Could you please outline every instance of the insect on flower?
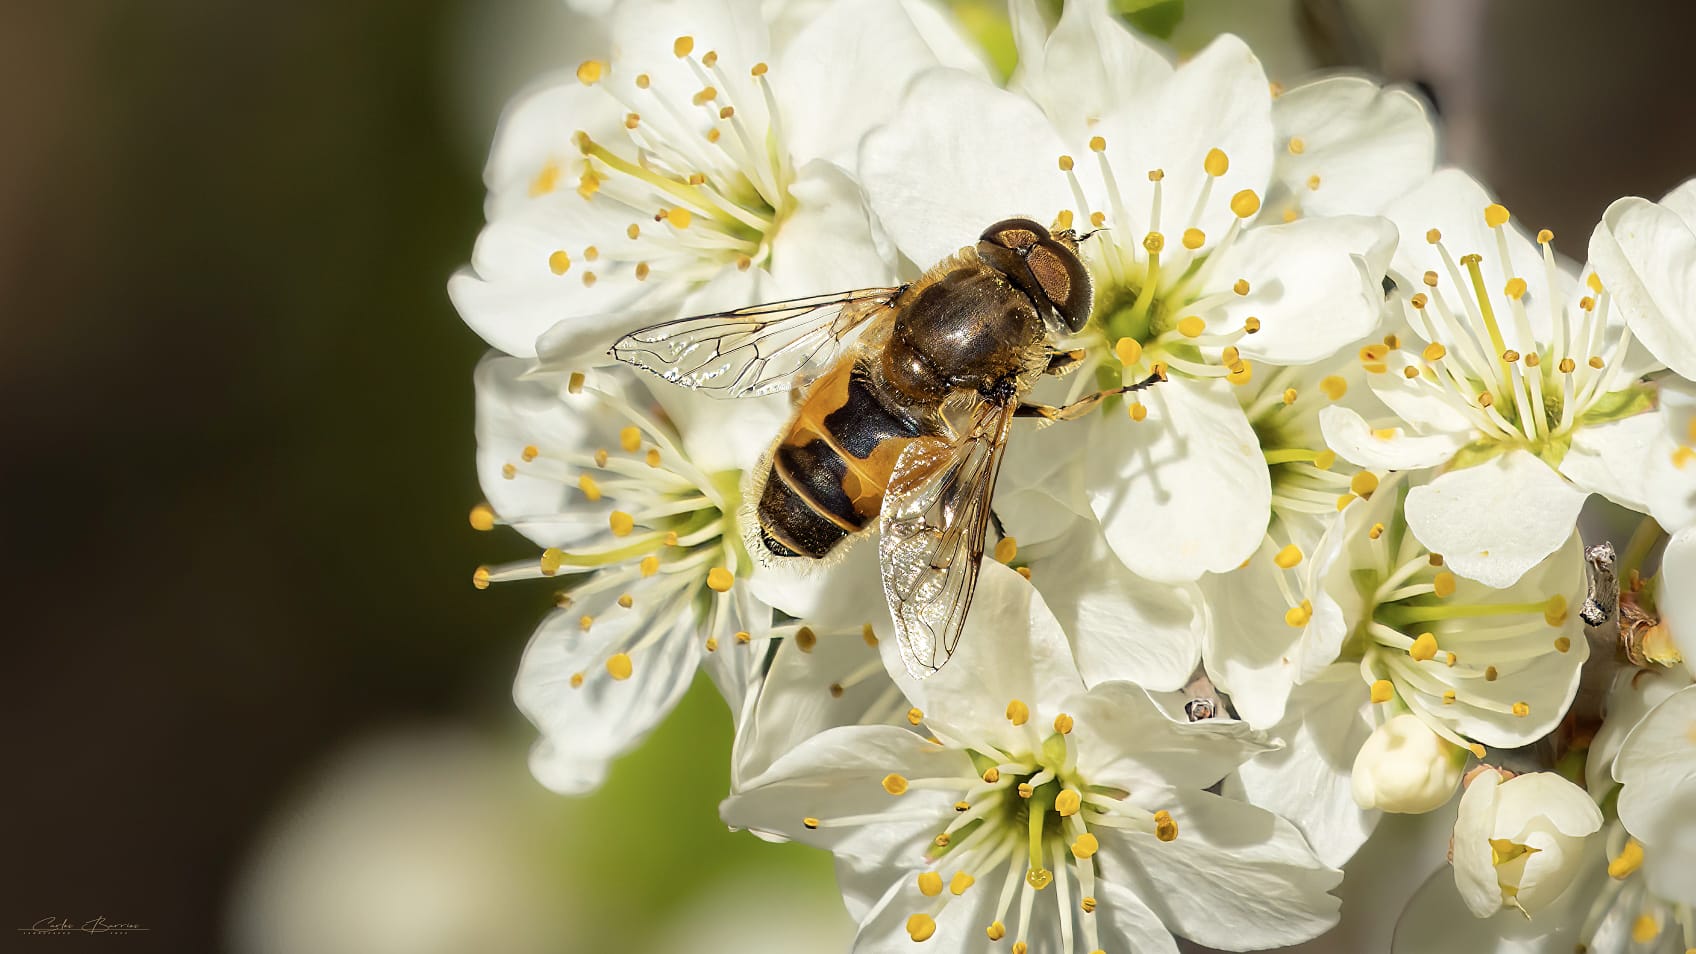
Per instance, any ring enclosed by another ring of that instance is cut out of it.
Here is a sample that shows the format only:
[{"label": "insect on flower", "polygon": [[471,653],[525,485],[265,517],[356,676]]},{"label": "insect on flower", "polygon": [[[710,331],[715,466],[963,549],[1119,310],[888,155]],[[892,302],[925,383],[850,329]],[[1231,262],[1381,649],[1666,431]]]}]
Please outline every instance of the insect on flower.
[{"label": "insect on flower", "polygon": [[905,665],[916,678],[935,672],[953,653],[969,610],[984,549],[997,470],[1015,416],[1053,421],[1078,419],[1107,397],[1161,381],[1162,368],[1141,382],[1098,392],[1059,408],[1022,401],[1040,377],[1075,370],[1085,354],[1056,346],[1083,329],[1092,311],[1092,285],[1071,229],[1053,232],[1028,219],[1012,218],[986,228],[976,245],[946,258],[913,283],[772,303],[665,323],[634,332],[613,346],[612,356],[680,385],[721,397],[753,396],[796,387],[803,389],[792,420],[767,457],[756,489],[757,549],[777,558],[823,559],[877,521],[882,582]]}]

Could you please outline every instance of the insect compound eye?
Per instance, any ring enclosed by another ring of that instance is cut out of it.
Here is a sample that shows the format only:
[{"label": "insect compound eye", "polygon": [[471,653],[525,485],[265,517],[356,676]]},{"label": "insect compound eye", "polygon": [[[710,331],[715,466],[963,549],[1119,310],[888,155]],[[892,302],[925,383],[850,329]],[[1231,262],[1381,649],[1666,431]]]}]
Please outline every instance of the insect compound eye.
[{"label": "insect compound eye", "polygon": [[1089,317],[1093,304],[1093,288],[1087,270],[1077,255],[1065,245],[1052,239],[1045,239],[1033,246],[1026,256],[1025,261],[1041,292],[1070,330],[1076,332],[1083,328]]},{"label": "insect compound eye", "polygon": [[1022,218],[1009,218],[996,223],[984,231],[980,237],[980,242],[987,242],[1006,248],[1016,250],[1024,250],[1049,237],[1048,230],[1033,220]]}]

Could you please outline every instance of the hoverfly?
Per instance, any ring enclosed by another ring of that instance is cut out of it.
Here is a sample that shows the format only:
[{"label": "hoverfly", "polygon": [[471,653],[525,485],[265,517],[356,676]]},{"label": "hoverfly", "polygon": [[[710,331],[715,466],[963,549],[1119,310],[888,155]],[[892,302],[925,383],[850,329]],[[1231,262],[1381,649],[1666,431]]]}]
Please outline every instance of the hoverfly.
[{"label": "hoverfly", "polygon": [[971,603],[989,525],[994,484],[1014,417],[1075,420],[1108,396],[1142,388],[1161,379],[1158,374],[1136,384],[1099,392],[1060,408],[1021,401],[1042,376],[1075,371],[1085,352],[1057,350],[1054,342],[1082,331],[1091,313],[1094,292],[1071,229],[1053,233],[1031,219],[1011,218],[988,227],[977,243],[943,260],[907,286],[863,289],[772,303],[662,323],[626,335],[610,351],[614,357],[679,385],[730,399],[802,387],[792,419],[760,467],[763,480],[756,485],[758,544],[775,557],[819,560],[877,522],[882,583],[906,668],[918,679],[936,671],[954,651]]}]

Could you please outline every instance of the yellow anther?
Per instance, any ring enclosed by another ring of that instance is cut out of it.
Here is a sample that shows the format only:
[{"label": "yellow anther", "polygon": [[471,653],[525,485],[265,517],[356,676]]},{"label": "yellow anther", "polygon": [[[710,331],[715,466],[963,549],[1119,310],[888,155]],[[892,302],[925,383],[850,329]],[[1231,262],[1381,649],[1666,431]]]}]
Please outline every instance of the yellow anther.
[{"label": "yellow anther", "polygon": [[568,681],[572,689],[581,688],[585,680],[585,674],[582,672],[577,672],[572,674]]},{"label": "yellow anther", "polygon": [[1564,654],[1570,651],[1571,645],[1571,640],[1567,637],[1564,636],[1554,639],[1554,648],[1559,652]]},{"label": "yellow anther", "polygon": [[1168,811],[1164,810],[1154,812],[1155,833],[1157,838],[1163,842],[1172,842],[1178,837],[1178,826]]},{"label": "yellow anther", "polygon": [[1152,254],[1160,254],[1164,249],[1165,238],[1163,234],[1157,231],[1151,231],[1145,235],[1142,243],[1145,250]]},{"label": "yellow anther", "polygon": [[1484,677],[1487,682],[1495,682],[1499,677],[1498,670],[1492,665],[1486,667]]},{"label": "yellow anther", "polygon": [[633,516],[627,512],[614,510],[609,516],[609,527],[614,535],[620,537],[629,535],[634,530],[635,522]]},{"label": "yellow anther", "polygon": [[1035,788],[1027,782],[1021,782],[1016,787],[1017,794],[1022,798],[1027,799],[1031,798],[1034,794]]},{"label": "yellow anther", "polygon": [[1511,277],[1504,286],[1504,292],[1508,298],[1515,300],[1522,298],[1527,290],[1527,284],[1523,278],[1517,277]]},{"label": "yellow anther", "polygon": [[1590,296],[1582,296],[1579,303],[1582,311],[1589,312],[1594,310],[1596,303],[1594,298]]},{"label": "yellow anther", "polygon": [[730,591],[734,581],[734,576],[728,569],[721,567],[713,567],[707,573],[707,584],[710,589],[721,593]]},{"label": "yellow anther", "polygon": [[1434,245],[1441,241],[1442,236],[1440,230],[1436,228],[1431,228],[1426,233],[1425,237],[1428,243]]},{"label": "yellow anther", "polygon": [[1261,321],[1256,317],[1251,316],[1245,319],[1243,327],[1244,332],[1248,334],[1255,334],[1261,329]]},{"label": "yellow anther", "polygon": [[581,372],[572,372],[568,378],[568,383],[567,387],[568,393],[575,394],[580,393],[586,380],[585,375]]},{"label": "yellow anther", "polygon": [[1147,407],[1139,402],[1134,402],[1128,406],[1128,415],[1133,422],[1140,422],[1146,419],[1148,412]]},{"label": "yellow anther", "polygon": [[1296,628],[1305,627],[1312,617],[1312,606],[1310,600],[1303,600],[1300,604],[1287,610],[1284,616],[1284,620],[1289,627]]},{"label": "yellow anther", "polygon": [[1378,487],[1379,481],[1376,475],[1369,471],[1360,471],[1352,476],[1350,482],[1350,488],[1352,492],[1361,497],[1369,497]]},{"label": "yellow anther", "polygon": [[1447,598],[1455,593],[1457,585],[1457,579],[1452,572],[1444,570],[1437,573],[1433,578],[1433,592],[1440,598]]},{"label": "yellow anther", "polygon": [[585,287],[592,287],[598,279],[598,275],[591,271],[584,272],[581,280]]},{"label": "yellow anther", "polygon": [[721,130],[715,127],[708,130],[704,138],[710,143],[716,144],[722,136]]},{"label": "yellow anther", "polygon": [[[719,647],[719,643],[716,636],[710,636],[705,640],[704,647],[708,653],[715,652]],[[834,691],[841,687],[833,687],[833,694],[840,695],[840,692]]]},{"label": "yellow anther", "polygon": [[576,71],[576,77],[583,85],[592,85],[602,79],[606,70],[606,64],[601,61],[592,59],[581,62]]},{"label": "yellow anther", "polygon": [[1105,213],[1099,211],[1091,212],[1090,221],[1093,227],[1098,228],[1104,227],[1106,219]]},{"label": "yellow anther", "polygon": [[1494,401],[1494,397],[1489,391],[1481,392],[1478,397],[1478,404],[1482,407],[1489,407],[1493,405]]},{"label": "yellow anther", "polygon": [[688,209],[681,207],[673,207],[667,211],[665,217],[668,223],[678,229],[687,229],[692,221],[692,214]]},{"label": "yellow anther", "polygon": [[760,77],[765,75],[769,70],[768,64],[764,62],[758,62],[751,68],[750,73],[752,77]]},{"label": "yellow anther", "polygon": [[910,707],[906,714],[906,718],[910,725],[917,726],[923,722],[924,714],[922,710],[916,707]]},{"label": "yellow anther", "polygon": [[640,448],[642,439],[640,430],[634,426],[625,426],[619,433],[620,446],[627,452],[634,452]]},{"label": "yellow anther", "polygon": [[1438,284],[1438,276],[1436,272],[1429,270],[1423,273],[1422,280],[1427,287],[1436,287]]},{"label": "yellow anther", "polygon": [[1095,152],[1100,153],[1104,151],[1106,147],[1106,143],[1104,138],[1100,136],[1096,136],[1091,138],[1088,145],[1091,150]]},{"label": "yellow anther", "polygon": [[1300,137],[1291,137],[1288,143],[1288,149],[1291,154],[1299,155],[1305,152],[1305,141]]},{"label": "yellow anther", "polygon": [[1416,310],[1422,310],[1426,308],[1429,300],[1427,296],[1423,293],[1416,293],[1410,297],[1409,302]]},{"label": "yellow anther", "polygon": [[752,638],[751,633],[744,631],[739,631],[734,634],[734,639],[740,644],[750,644]]},{"label": "yellow anther", "polygon": [[1434,567],[1444,565],[1444,559],[1440,554],[1432,553],[1428,555],[1428,564]]},{"label": "yellow anther", "polygon": [[1149,170],[1147,174],[1148,180],[1152,182],[1158,182],[1163,180],[1164,176],[1164,170],[1156,168],[1158,169]]},{"label": "yellow anther", "polygon": [[1002,922],[998,920],[989,925],[986,930],[986,934],[991,941],[1000,941],[1005,935],[1005,927]]},{"label": "yellow anther", "polygon": [[1099,842],[1093,834],[1085,832],[1076,839],[1071,846],[1071,850],[1075,857],[1081,859],[1087,859],[1094,855],[1099,849]]},{"label": "yellow anther", "polygon": [[479,566],[474,571],[472,579],[474,588],[481,590],[487,589],[490,585],[491,581],[491,572],[487,566]]},{"label": "yellow anther", "polygon": [[803,823],[804,827],[810,830],[816,830],[820,825],[820,820],[816,817],[808,816],[803,818]]},{"label": "yellow anther", "polygon": [[569,254],[563,250],[554,250],[547,259],[549,270],[556,275],[564,275],[570,268],[572,263]]},{"label": "yellow anther", "polygon": [[1246,189],[1240,191],[1233,196],[1230,203],[1231,210],[1238,218],[1243,219],[1249,218],[1258,212],[1260,208],[1260,199],[1253,189]]},{"label": "yellow anther", "polygon": [[[1097,899],[1092,896],[1084,896],[1080,901],[1080,908],[1085,914],[1094,913],[1097,907]],[[1090,952],[1092,954],[1104,954],[1104,952],[1099,950]]]},{"label": "yellow anther", "polygon": [[1453,705],[1457,697],[1455,690],[1446,690],[1442,695],[1442,704],[1447,705]]},{"label": "yellow anther", "polygon": [[1198,316],[1191,316],[1183,317],[1175,327],[1182,336],[1193,339],[1202,335],[1206,329],[1205,321]]},{"label": "yellow anther", "polygon": [[949,891],[956,896],[963,895],[975,882],[975,878],[964,871],[957,871],[949,882]]},{"label": "yellow anther", "polygon": [[1252,378],[1253,364],[1245,359],[1230,368],[1225,380],[1234,385],[1243,385],[1248,383]]},{"label": "yellow anther", "polygon": [[692,96],[692,103],[698,106],[703,105],[716,99],[718,94],[716,88],[712,86],[706,86]]},{"label": "yellow anther", "polygon": [[1566,598],[1560,594],[1554,594],[1547,601],[1544,608],[1544,617],[1547,624],[1553,627],[1563,626],[1568,617],[1568,608]]},{"label": "yellow anther", "polygon": [[1394,695],[1393,683],[1386,679],[1379,679],[1370,684],[1370,699],[1375,704],[1388,702]]},{"label": "yellow anther", "polygon": [[1239,296],[1247,296],[1251,289],[1250,283],[1245,279],[1240,278],[1233,283],[1233,292]]},{"label": "yellow anther", "polygon": [[618,598],[618,604],[623,608],[628,609],[632,607],[634,602],[632,594],[625,593]]},{"label": "yellow anther", "polygon": [[999,781],[1000,775],[998,767],[991,766],[990,768],[986,769],[982,775],[982,780],[986,783],[993,784]]},{"label": "yellow anther", "polygon": [[1193,251],[1202,247],[1205,243],[1205,233],[1200,229],[1192,227],[1186,229],[1182,237],[1182,243],[1185,248]]},{"label": "yellow anther", "polygon": [[913,942],[923,942],[934,935],[936,928],[935,920],[929,915],[922,913],[915,913],[909,917],[906,923],[906,930]]},{"label": "yellow anther", "polygon": [[605,664],[607,672],[615,680],[621,681],[630,678],[633,673],[633,664],[629,655],[625,653],[618,653],[609,658]]},{"label": "yellow anther", "polygon": [[811,627],[803,625],[798,628],[793,638],[794,638],[797,648],[806,653],[811,653],[817,645],[817,634]]},{"label": "yellow anther", "polygon": [[1063,209],[1058,212],[1056,216],[1054,231],[1061,231],[1072,229],[1074,218],[1074,213],[1068,209]]},{"label": "yellow anther", "polygon": [[1586,285],[1594,292],[1599,295],[1604,291],[1604,287],[1598,273],[1592,272],[1586,278]]},{"label": "yellow anther", "polygon": [[1433,342],[1427,345],[1421,354],[1425,361],[1430,362],[1436,362],[1442,360],[1446,355],[1446,348],[1440,343]]},{"label": "yellow anther", "polygon": [[501,472],[503,479],[512,480],[516,478],[517,474],[517,470],[515,466],[509,462],[502,465]]},{"label": "yellow anther", "polygon": [[1548,229],[1540,229],[1536,236],[1536,240],[1539,244],[1546,245],[1552,242],[1555,233]]},{"label": "yellow anther", "polygon": [[1598,370],[1602,369],[1604,366],[1604,362],[1602,358],[1598,356],[1593,356],[1588,359],[1587,364],[1592,368]]},{"label": "yellow anther", "polygon": [[1274,563],[1281,569],[1290,569],[1298,565],[1302,560],[1304,555],[1301,549],[1295,544],[1288,544],[1281,549],[1274,555]]},{"label": "yellow anther", "polygon": [[1412,379],[1419,377],[1421,372],[1415,367],[1410,365],[1403,368],[1403,373],[1405,378]]},{"label": "yellow anther", "polygon": [[1314,174],[1308,177],[1306,184],[1310,191],[1315,191],[1321,186],[1321,176]]},{"label": "yellow anther", "polygon": [[1073,731],[1075,724],[1073,717],[1066,713],[1059,713],[1054,720],[1054,728],[1056,732],[1062,735],[1068,735]]},{"label": "yellow anther", "polygon": [[917,885],[921,893],[927,897],[939,896],[943,889],[943,883],[941,875],[934,871],[926,871],[919,874],[917,878]]},{"label": "yellow anther", "polygon": [[549,547],[544,549],[539,558],[538,565],[539,571],[544,575],[551,576],[557,573],[563,564],[566,555],[563,550],[553,547]]},{"label": "yellow anther", "polygon": [[1646,912],[1639,915],[1633,923],[1631,934],[1632,940],[1640,945],[1649,943],[1659,936],[1661,928],[1658,919]]},{"label": "yellow anther", "polygon": [[1338,455],[1333,451],[1328,449],[1319,453],[1314,460],[1314,466],[1321,470],[1330,470],[1335,464]]},{"label": "yellow anther", "polygon": [[592,262],[598,260],[599,254],[598,248],[593,245],[585,247],[584,254],[585,260]]},{"label": "yellow anther", "polygon": [[1018,548],[1016,538],[1007,535],[997,542],[993,550],[994,559],[1002,563],[1011,563],[1016,557]]},{"label": "yellow anther", "polygon": [[933,844],[937,847],[947,847],[950,843],[951,837],[946,831],[937,835],[933,840]]},{"label": "yellow anther", "polygon": [[1530,709],[1528,703],[1521,701],[1517,701],[1512,705],[1511,710],[1516,717],[1524,717],[1529,715]]},{"label": "yellow anther", "polygon": [[679,58],[687,57],[693,50],[694,46],[694,40],[692,36],[685,35],[677,37],[674,42],[673,49],[674,55]]},{"label": "yellow anther", "polygon": [[1068,817],[1077,813],[1081,807],[1081,794],[1074,789],[1065,789],[1056,796],[1055,810],[1061,817]]},{"label": "yellow anther", "polygon": [[1320,381],[1319,386],[1329,399],[1333,401],[1339,400],[1347,393],[1348,383],[1342,376],[1332,375],[1324,378]]},{"label": "yellow anther", "polygon": [[1368,531],[1369,540],[1377,540],[1381,538],[1385,530],[1385,525],[1381,522],[1375,522]]},{"label": "yellow anther", "polygon": [[579,474],[578,485],[588,501],[595,502],[601,499],[602,493],[596,480],[590,474]]},{"label": "yellow anther", "polygon": [[1420,633],[1409,648],[1408,652],[1410,657],[1419,662],[1429,661],[1435,658],[1438,648],[1435,636],[1431,632]]},{"label": "yellow anther", "polygon": [[580,617],[579,622],[579,627],[582,632],[589,632],[593,626],[594,620],[593,616],[585,614]]},{"label": "yellow anther", "polygon": [[1541,362],[1540,355],[1534,351],[1524,355],[1525,366],[1534,368],[1539,366]]},{"label": "yellow anther", "polygon": [[634,112],[626,113],[624,124],[627,129],[633,130],[639,127],[640,123],[640,115]]},{"label": "yellow anther", "polygon": [[488,531],[492,530],[496,520],[494,512],[488,504],[484,503],[473,507],[469,514],[469,522],[472,528],[479,531]]},{"label": "yellow anther", "polygon": [[1124,365],[1129,366],[1136,364],[1140,360],[1142,353],[1141,344],[1136,339],[1128,337],[1121,337],[1114,345],[1115,354]]},{"label": "yellow anther", "polygon": [[1074,161],[1072,157],[1068,155],[1062,155],[1058,157],[1058,166],[1061,171],[1071,171],[1074,167]]},{"label": "yellow anther", "polygon": [[1507,224],[1510,214],[1507,208],[1500,204],[1492,204],[1485,209],[1484,215],[1487,226],[1494,228]]},{"label": "yellow anther", "polygon": [[962,800],[956,802],[954,806],[955,811],[962,813],[969,810],[971,806],[969,802]]},{"label": "yellow anther", "polygon": [[1296,401],[1298,397],[1298,391],[1294,388],[1286,388],[1282,394],[1282,402],[1286,405],[1293,405]]},{"label": "yellow anther", "polygon": [[651,83],[649,75],[645,73],[637,74],[634,82],[637,87],[641,89],[648,89]]},{"label": "yellow anther", "polygon": [[634,268],[634,275],[638,281],[645,281],[651,273],[651,266],[646,262],[639,262]]},{"label": "yellow anther", "polygon": [[1617,857],[1611,860],[1608,866],[1608,875],[1617,880],[1621,880],[1629,876],[1640,868],[1644,859],[1644,852],[1641,844],[1636,838],[1628,838]]},{"label": "yellow anther", "polygon": [[1204,170],[1209,176],[1218,177],[1225,175],[1229,167],[1228,155],[1217,147],[1209,150],[1204,159]]},{"label": "yellow anther", "polygon": [[[1048,869],[1040,867],[1028,869],[1025,881],[1034,889],[1040,891],[1053,882],[1053,874]],[[1016,952],[1024,944],[1021,942],[1013,945]]]},{"label": "yellow anther", "polygon": [[898,796],[908,791],[908,780],[898,773],[891,773],[884,777],[881,784],[885,791],[892,796]]},{"label": "yellow anther", "polygon": [[1030,716],[1030,709],[1026,703],[1018,699],[1013,699],[1008,704],[1005,711],[1006,718],[1015,726],[1022,726],[1027,722]]}]

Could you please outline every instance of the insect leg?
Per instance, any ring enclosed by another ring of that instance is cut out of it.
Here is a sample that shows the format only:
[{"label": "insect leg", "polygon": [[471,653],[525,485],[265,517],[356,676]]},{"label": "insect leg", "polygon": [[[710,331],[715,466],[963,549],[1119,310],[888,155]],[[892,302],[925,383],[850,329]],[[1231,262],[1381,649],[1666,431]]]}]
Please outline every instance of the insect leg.
[{"label": "insect leg", "polygon": [[1137,383],[1094,393],[1076,402],[1059,407],[1033,404],[1021,404],[1015,411],[1016,417],[1035,417],[1050,421],[1068,421],[1075,420],[1085,415],[1103,400],[1111,396],[1140,390],[1164,380],[1162,373],[1155,373]]},{"label": "insect leg", "polygon": [[1068,351],[1055,351],[1050,353],[1049,364],[1043,373],[1047,375],[1064,375],[1076,370],[1079,365],[1088,354],[1085,350],[1079,349]]}]

